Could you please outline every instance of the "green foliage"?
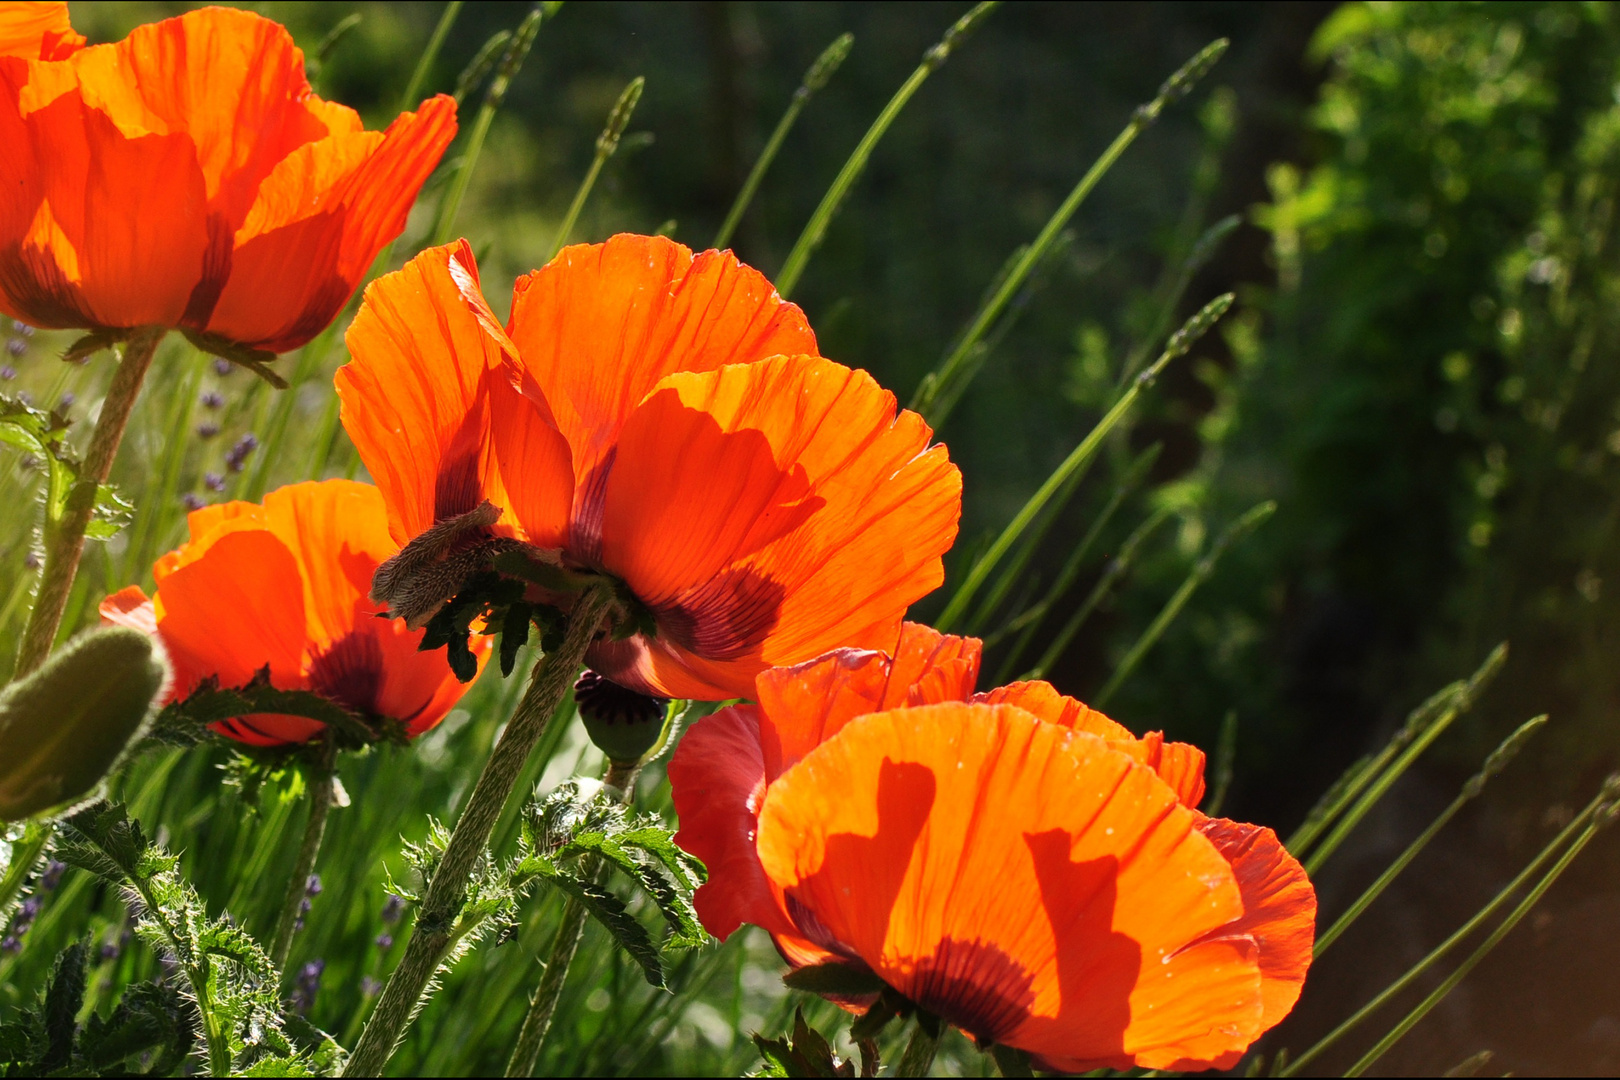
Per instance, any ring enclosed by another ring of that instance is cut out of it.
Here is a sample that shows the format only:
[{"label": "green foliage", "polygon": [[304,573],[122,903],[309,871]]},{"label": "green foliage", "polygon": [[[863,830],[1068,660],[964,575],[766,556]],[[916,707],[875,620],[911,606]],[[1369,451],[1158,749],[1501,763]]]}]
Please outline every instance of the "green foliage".
[{"label": "green foliage", "polygon": [[[81,461],[65,440],[71,421],[62,409],[42,410],[10,394],[0,394],[0,440],[29,454],[36,465],[43,465],[47,475],[44,498],[46,520],[50,525],[60,521],[66,512],[69,496],[78,482]],[[106,540],[117,534],[133,517],[134,505],[109,484],[97,486],[92,520],[85,533],[88,539]]]},{"label": "green foliage", "polygon": [[203,679],[184,699],[165,706],[156,718],[150,735],[155,739],[180,746],[195,744],[208,736],[207,725],[227,719],[261,713],[290,715],[316,720],[328,726],[343,747],[355,748],[383,740],[405,744],[404,726],[396,720],[378,716],[362,716],[336,702],[309,691],[280,690],[271,685],[268,663],[241,687],[221,688],[216,675]]},{"label": "green foliage", "polygon": [[[827,1039],[805,1021],[802,1010],[795,1010],[793,1026],[790,1037],[771,1039],[757,1033],[752,1037],[765,1063],[765,1068],[750,1075],[780,1077],[853,1077],[857,1075],[854,1062],[837,1057]],[[860,1077],[872,1077],[877,1075],[880,1063],[876,1045],[869,1040],[860,1042]]]}]

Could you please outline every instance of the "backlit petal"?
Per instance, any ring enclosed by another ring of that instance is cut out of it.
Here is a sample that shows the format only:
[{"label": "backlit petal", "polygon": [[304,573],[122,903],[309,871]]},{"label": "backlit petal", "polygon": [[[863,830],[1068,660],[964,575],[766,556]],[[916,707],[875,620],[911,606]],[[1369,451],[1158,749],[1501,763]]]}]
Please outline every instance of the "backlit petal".
[{"label": "backlit petal", "polygon": [[42,2],[35,0],[0,0],[0,57],[11,56],[27,59],[63,60],[85,45],[86,39],[71,28],[66,1]]},{"label": "backlit petal", "polygon": [[1243,904],[1231,869],[1158,777],[1091,735],[1071,733],[1013,707],[951,704],[891,711],[860,718],[809,754],[768,789],[756,844],[765,873],[814,919],[807,936],[825,935],[851,949],[900,992],[970,1032],[1044,1055],[1142,1064],[1183,1058],[1212,1046],[1245,1047],[1259,1031],[1260,976],[1247,941],[1200,942],[1201,937],[1241,916]]}]

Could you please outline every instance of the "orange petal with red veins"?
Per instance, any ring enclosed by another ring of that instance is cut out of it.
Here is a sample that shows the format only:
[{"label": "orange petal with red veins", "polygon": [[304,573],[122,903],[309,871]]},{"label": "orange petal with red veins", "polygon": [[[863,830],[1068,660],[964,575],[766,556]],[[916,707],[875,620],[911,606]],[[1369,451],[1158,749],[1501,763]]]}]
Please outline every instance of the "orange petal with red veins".
[{"label": "orange petal with red veins", "polygon": [[759,704],[758,740],[763,748],[765,775],[771,782],[810,751],[837,733],[848,721],[883,708],[885,693],[891,685],[891,663],[884,654],[870,650],[840,649],[798,666],[770,668],[755,677],[755,697]]},{"label": "orange petal with red veins", "polygon": [[1217,818],[1202,818],[1199,828],[1232,864],[1244,902],[1244,916],[1217,932],[1223,936],[1248,935],[1258,946],[1264,1004],[1263,1028],[1272,1028],[1290,1012],[1298,998],[1313,956],[1317,904],[1314,889],[1300,863],[1289,854],[1271,829]]},{"label": "orange petal with red veins", "polygon": [[85,45],[86,39],[71,28],[66,0],[51,2],[35,2],[31,0],[3,0],[0,4],[0,56],[53,61],[66,59]]},{"label": "orange petal with red veins", "polygon": [[621,577],[657,618],[660,634],[637,663],[623,654],[604,657],[657,693],[706,697],[742,696],[764,667],[797,663],[841,646],[878,649],[894,645],[905,608],[943,580],[942,555],[954,539],[960,512],[960,474],[941,447],[927,448],[931,432],[915,413],[895,411],[895,399],[864,373],[814,357],[780,357],[705,373],[671,375],[632,414],[622,431],[607,482],[601,528],[600,564]]},{"label": "orange petal with red veins", "polygon": [[[496,461],[491,419],[503,397],[505,374],[491,371],[502,363],[503,344],[484,329],[451,271],[476,285],[477,271],[470,249],[464,241],[422,252],[398,272],[379,278],[370,285],[346,339],[353,359],[336,373],[343,422],[388,506],[390,534],[402,545],[439,520],[472,510],[485,498],[503,509],[499,530],[515,533],[518,521]],[[571,484],[566,447],[554,431],[549,442],[538,428],[527,433],[530,455],[522,462],[523,506],[545,502],[537,493],[552,493]]]},{"label": "orange petal with red veins", "polygon": [[794,930],[783,914],[760,867],[754,844],[758,812],[767,781],[760,739],[758,709],[745,705],[724,709],[699,721],[683,736],[668,768],[673,799],[680,825],[675,842],[702,861],[710,877],[694,894],[694,906],[707,931],[725,941],[744,921],[786,934]]},{"label": "orange petal with red veins", "polygon": [[401,114],[386,132],[342,131],[300,146],[278,162],[261,184],[244,223],[237,229],[229,279],[207,323],[207,331],[247,346],[279,353],[300,346],[326,326],[346,302],[381,248],[401,232],[417,194],[456,132],[454,101],[441,95],[426,102],[418,112]]},{"label": "orange petal with red veins", "polygon": [[968,700],[972,695],[978,677],[983,647],[980,639],[943,634],[923,624],[907,622],[902,624],[898,643],[889,651],[894,660],[890,683],[882,702],[884,708]]},{"label": "orange petal with red veins", "polygon": [[823,948],[851,950],[905,996],[973,1034],[1048,1057],[1148,1066],[1245,1047],[1260,1033],[1261,981],[1251,942],[1201,939],[1244,914],[1233,871],[1167,785],[1095,736],[1072,733],[1010,706],[946,704],[872,714],[854,721],[771,784],[761,813],[757,846],[764,872],[783,892],[802,933]]},{"label": "orange petal with red veins", "polygon": [[[522,357],[514,372],[525,394],[547,403],[571,449],[579,504],[601,500],[601,489],[586,482],[609,454],[631,412],[665,376],[677,372],[701,372],[778,355],[817,353],[816,341],[800,309],[782,300],[768,280],[727,253],[708,251],[694,257],[690,249],[665,238],[621,234],[601,244],[566,246],[548,265],[516,281],[509,329]],[[594,518],[600,509],[578,511],[583,517]]]},{"label": "orange petal with red veins", "polygon": [[1026,709],[1045,721],[1101,737],[1113,747],[1154,770],[1176,793],[1184,806],[1195,809],[1204,792],[1204,752],[1190,744],[1167,742],[1161,732],[1150,732],[1139,740],[1129,729],[1073,698],[1063,695],[1047,682],[1037,680],[1013,683],[975,696],[973,701],[1010,704]]}]

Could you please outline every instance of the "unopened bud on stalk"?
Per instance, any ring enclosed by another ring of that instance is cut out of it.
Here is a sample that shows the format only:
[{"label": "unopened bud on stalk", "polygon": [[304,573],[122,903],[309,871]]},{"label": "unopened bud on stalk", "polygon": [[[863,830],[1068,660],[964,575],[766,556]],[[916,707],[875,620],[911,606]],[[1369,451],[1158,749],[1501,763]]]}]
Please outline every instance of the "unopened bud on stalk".
[{"label": "unopened bud on stalk", "polygon": [[92,794],[129,746],[139,738],[170,677],[168,661],[154,638],[132,628],[114,627],[91,631],[71,641],[32,675],[0,691],[0,820],[17,820],[59,811]]},{"label": "unopened bud on stalk", "polygon": [[667,700],[648,696],[614,683],[588,668],[575,684],[575,697],[587,734],[612,762],[624,765],[638,765],[645,756],[661,746],[669,712]]}]

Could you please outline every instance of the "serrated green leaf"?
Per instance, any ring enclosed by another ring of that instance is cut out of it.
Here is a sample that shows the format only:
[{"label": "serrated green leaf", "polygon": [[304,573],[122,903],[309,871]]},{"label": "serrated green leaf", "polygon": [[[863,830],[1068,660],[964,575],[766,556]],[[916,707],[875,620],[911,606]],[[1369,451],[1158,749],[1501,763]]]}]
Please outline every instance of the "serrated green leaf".
[{"label": "serrated green leaf", "polygon": [[237,717],[261,713],[292,715],[315,720],[327,726],[344,746],[363,746],[386,740],[401,743],[407,741],[401,724],[383,717],[362,715],[311,691],[278,689],[270,684],[268,666],[241,687],[221,688],[216,678],[205,679],[182,701],[171,703],[159,713],[154,726],[154,737],[183,744],[193,743],[202,738],[210,724]]},{"label": "serrated green leaf", "polygon": [[47,1047],[40,1064],[43,1070],[49,1072],[67,1065],[73,1053],[76,1029],[75,1018],[83,1002],[86,988],[86,961],[89,947],[81,940],[66,948],[57,956],[44,996],[44,1018]]},{"label": "serrated green leaf", "polygon": [[654,901],[671,929],[672,937],[665,947],[694,947],[706,942],[706,936],[689,899],[678,890],[675,885],[652,865],[640,859],[628,848],[619,843],[619,837],[603,833],[589,833],[574,838],[559,854],[564,856],[592,852],[637,882]]},{"label": "serrated green leaf", "polygon": [[549,882],[580,902],[591,916],[604,927],[619,945],[640,967],[647,982],[658,990],[666,988],[658,952],[646,930],[630,915],[622,901],[595,883],[564,870],[555,869],[543,875]]},{"label": "serrated green leaf", "polygon": [[618,834],[615,838],[623,845],[644,851],[653,856],[688,889],[694,889],[708,878],[706,867],[701,861],[675,844],[672,832],[659,824],[643,824]]}]

